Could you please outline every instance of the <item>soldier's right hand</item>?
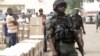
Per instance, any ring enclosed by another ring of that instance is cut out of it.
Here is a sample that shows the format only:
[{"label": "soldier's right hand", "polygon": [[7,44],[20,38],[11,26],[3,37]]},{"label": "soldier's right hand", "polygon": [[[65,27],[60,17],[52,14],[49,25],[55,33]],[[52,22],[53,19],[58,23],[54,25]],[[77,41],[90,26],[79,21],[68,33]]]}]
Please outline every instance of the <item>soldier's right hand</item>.
[{"label": "soldier's right hand", "polygon": [[52,54],[52,56],[58,56],[56,51],[53,51]]}]

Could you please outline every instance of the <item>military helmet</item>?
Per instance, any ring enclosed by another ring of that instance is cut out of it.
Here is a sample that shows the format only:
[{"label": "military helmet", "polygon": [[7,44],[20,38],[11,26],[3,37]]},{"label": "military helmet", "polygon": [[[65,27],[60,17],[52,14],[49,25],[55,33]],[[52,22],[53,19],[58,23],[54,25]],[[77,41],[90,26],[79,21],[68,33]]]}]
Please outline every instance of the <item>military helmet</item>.
[{"label": "military helmet", "polygon": [[80,11],[80,9],[78,8],[73,9],[76,11]]},{"label": "military helmet", "polygon": [[53,5],[53,10],[55,11],[58,5],[60,4],[64,4],[65,8],[67,6],[67,2],[64,0],[55,0],[54,4]]}]

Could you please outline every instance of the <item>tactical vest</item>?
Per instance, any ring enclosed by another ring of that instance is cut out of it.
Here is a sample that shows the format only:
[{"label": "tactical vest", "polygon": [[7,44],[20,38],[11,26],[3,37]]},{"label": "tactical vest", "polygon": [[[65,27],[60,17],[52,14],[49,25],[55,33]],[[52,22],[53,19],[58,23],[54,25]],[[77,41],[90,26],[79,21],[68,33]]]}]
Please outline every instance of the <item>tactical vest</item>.
[{"label": "tactical vest", "polygon": [[75,36],[74,32],[71,28],[70,26],[71,24],[69,20],[69,17],[67,16],[58,16],[53,19],[52,20],[52,27],[54,28],[55,32],[54,36],[55,34],[55,38],[56,42],[60,42],[61,41],[65,43],[73,43],[75,38]]},{"label": "tactical vest", "polygon": [[80,29],[80,28],[82,25],[82,19],[80,15],[75,15],[72,17],[73,23],[73,25],[75,29]]}]

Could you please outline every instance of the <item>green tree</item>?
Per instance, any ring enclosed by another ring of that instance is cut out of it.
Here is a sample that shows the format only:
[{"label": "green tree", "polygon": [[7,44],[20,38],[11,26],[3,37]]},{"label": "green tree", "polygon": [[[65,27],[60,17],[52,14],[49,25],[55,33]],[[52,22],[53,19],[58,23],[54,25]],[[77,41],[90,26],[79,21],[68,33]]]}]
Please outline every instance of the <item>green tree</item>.
[{"label": "green tree", "polygon": [[73,13],[72,12],[74,8],[78,8],[82,9],[82,7],[81,7],[83,3],[83,0],[65,0],[68,2],[68,6],[66,11],[69,13]]},{"label": "green tree", "polygon": [[99,2],[100,2],[100,0],[96,0]]},{"label": "green tree", "polygon": [[94,0],[82,0],[85,2],[94,2]]},{"label": "green tree", "polygon": [[[68,3],[68,8],[67,6],[68,9],[67,10],[69,13],[73,11],[74,8],[77,8],[82,9],[83,2],[91,2],[89,3],[96,1],[94,0],[66,0]],[[96,0],[99,2],[100,2],[100,0]]]},{"label": "green tree", "polygon": [[67,0],[69,8],[72,9],[78,7],[76,8],[81,8],[83,1],[84,0]]},{"label": "green tree", "polygon": [[[89,2],[94,2],[95,0],[84,0],[82,1]],[[96,0],[98,2],[100,2],[100,0]]]}]

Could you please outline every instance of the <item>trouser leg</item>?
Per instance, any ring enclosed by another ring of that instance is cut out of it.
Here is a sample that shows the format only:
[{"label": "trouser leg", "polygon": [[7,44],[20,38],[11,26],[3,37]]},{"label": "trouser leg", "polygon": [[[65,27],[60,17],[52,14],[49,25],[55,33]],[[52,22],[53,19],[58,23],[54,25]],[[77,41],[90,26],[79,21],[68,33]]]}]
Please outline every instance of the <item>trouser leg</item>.
[{"label": "trouser leg", "polygon": [[60,56],[78,56],[78,54],[74,46],[74,44],[66,44],[68,45],[65,44],[61,46],[60,47]]},{"label": "trouser leg", "polygon": [[47,43],[46,32],[46,27],[44,25],[44,46],[43,49],[45,53],[47,50]]},{"label": "trouser leg", "polygon": [[81,56],[84,56],[84,48],[83,50],[84,42],[82,36],[82,30],[79,30],[77,33],[76,41],[78,45],[80,53],[83,55]]}]

